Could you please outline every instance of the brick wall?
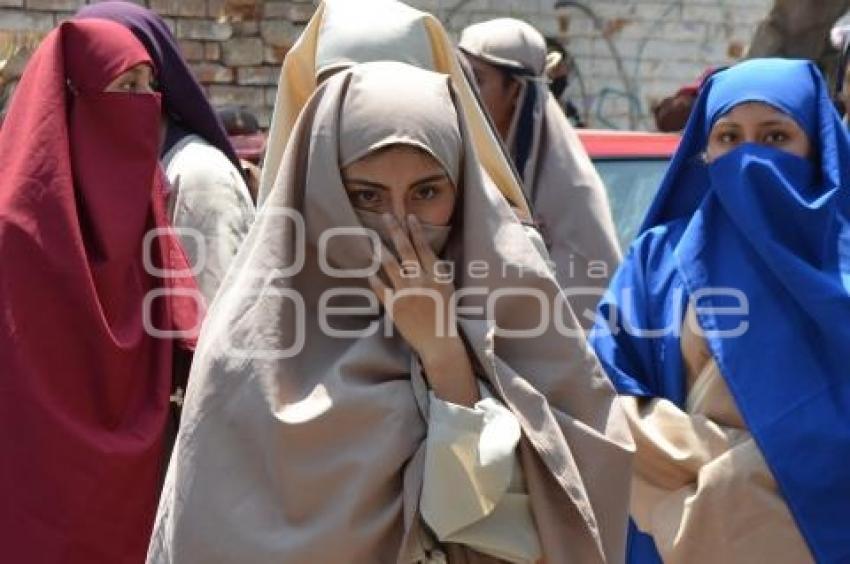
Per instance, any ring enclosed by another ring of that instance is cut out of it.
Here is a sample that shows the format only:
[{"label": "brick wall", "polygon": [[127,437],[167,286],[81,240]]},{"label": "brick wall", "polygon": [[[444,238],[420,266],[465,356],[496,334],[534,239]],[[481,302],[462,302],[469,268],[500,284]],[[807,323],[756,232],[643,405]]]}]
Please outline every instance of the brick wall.
[{"label": "brick wall", "polygon": [[[708,66],[729,63],[744,52],[758,22],[767,12],[773,0],[583,0],[570,3],[574,6],[556,11],[553,0],[408,0],[411,5],[436,13],[454,35],[470,23],[503,16],[519,17],[535,25],[546,34],[561,38],[575,56],[580,80],[574,80],[570,91],[578,105],[587,113],[593,126],[651,129],[650,107],[654,102],[696,78]],[[265,1],[257,0],[139,0],[164,16],[180,41],[188,60],[216,104],[233,103],[254,107],[262,123],[269,122],[281,60],[315,9],[312,0]],[[44,33],[82,6],[86,0],[0,0],[0,44],[4,34]]]},{"label": "brick wall", "polygon": [[[256,0],[135,0],[161,14],[179,41],[185,56],[194,72],[205,86],[213,104],[237,104],[253,107],[262,125],[268,125],[275,97],[276,85],[284,55],[295,41],[315,9],[311,0],[268,1]],[[0,46],[5,35],[7,42],[47,32],[55,25],[68,18],[80,7],[91,2],[83,0],[0,0]],[[0,47],[0,60],[4,56]]]}]

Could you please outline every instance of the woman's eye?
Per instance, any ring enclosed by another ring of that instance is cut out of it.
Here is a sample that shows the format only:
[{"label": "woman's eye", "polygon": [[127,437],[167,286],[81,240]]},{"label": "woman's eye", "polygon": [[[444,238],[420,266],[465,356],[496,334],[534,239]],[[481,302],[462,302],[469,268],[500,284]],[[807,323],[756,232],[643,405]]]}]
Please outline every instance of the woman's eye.
[{"label": "woman's eye", "polygon": [[125,92],[134,93],[139,91],[138,85],[136,80],[131,79],[126,82],[120,86],[120,89]]},{"label": "woman's eye", "polygon": [[438,195],[438,189],[434,186],[429,185],[417,188],[414,195],[415,199],[422,200],[428,200],[432,199]]},{"label": "woman's eye", "polygon": [[789,140],[789,136],[783,132],[772,132],[767,134],[765,138],[765,143],[770,144],[784,144]]},{"label": "woman's eye", "polygon": [[718,140],[720,143],[727,144],[734,143],[738,137],[734,133],[730,132],[725,132],[718,135]]},{"label": "woman's eye", "polygon": [[358,190],[350,193],[350,198],[355,207],[365,207],[374,206],[380,203],[380,197],[377,191],[373,190]]}]

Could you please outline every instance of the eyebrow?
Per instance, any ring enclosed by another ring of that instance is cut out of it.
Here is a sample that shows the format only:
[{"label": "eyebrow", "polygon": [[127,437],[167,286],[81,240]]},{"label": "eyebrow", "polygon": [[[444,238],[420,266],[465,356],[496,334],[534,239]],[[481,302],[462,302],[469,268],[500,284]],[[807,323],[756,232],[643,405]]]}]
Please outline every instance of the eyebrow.
[{"label": "eyebrow", "polygon": [[[390,190],[387,186],[377,182],[358,178],[344,178],[344,183],[356,184],[382,190]],[[437,173],[417,180],[409,186],[412,187],[431,182],[446,180],[449,178],[446,173]]]},{"label": "eyebrow", "polygon": [[787,125],[790,125],[794,123],[793,120],[787,119],[775,119],[771,120],[760,122],[759,126]]},{"label": "eyebrow", "polygon": [[388,187],[379,183],[363,179],[353,178],[343,178],[344,182],[347,183],[357,184],[387,191]]},{"label": "eyebrow", "polygon": [[411,188],[426,183],[447,180],[448,178],[447,174],[443,173],[437,173],[420,179],[411,184]]},{"label": "eyebrow", "polygon": [[[758,123],[758,127],[767,126],[784,125],[782,126],[792,125],[796,122],[789,118],[783,119],[772,119],[764,121]],[[728,118],[723,118],[717,121],[716,126],[730,127],[740,128],[742,126],[736,122],[732,121],[728,121]]]}]

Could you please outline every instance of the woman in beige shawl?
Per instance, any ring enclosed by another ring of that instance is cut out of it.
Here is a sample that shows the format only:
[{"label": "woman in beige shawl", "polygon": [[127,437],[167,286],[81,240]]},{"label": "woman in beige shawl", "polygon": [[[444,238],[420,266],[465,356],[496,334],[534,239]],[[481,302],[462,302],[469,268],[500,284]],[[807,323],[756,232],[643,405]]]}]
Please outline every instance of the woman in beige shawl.
[{"label": "woman in beige shawl", "polygon": [[502,18],[470,26],[463,31],[459,46],[472,66],[485,104],[514,161],[533,209],[535,218],[544,235],[558,280],[567,293],[582,326],[588,330],[593,324],[593,312],[621,258],[620,250],[605,188],[575,132],[546,84],[546,45],[543,36],[529,24],[514,19]]},{"label": "woman in beige shawl", "polygon": [[[581,333],[554,280],[501,194],[482,178],[470,134],[448,77],[397,63],[371,63],[338,74],[318,88],[292,132],[276,182],[211,311],[199,344],[174,457],[168,474],[149,555],[150,563],[539,562],[618,562],[623,560],[632,444],[610,386],[583,338],[562,333]],[[434,296],[459,298],[440,309]],[[376,264],[373,248],[384,248],[382,265]]]},{"label": "woman in beige shawl", "polygon": [[282,68],[273,118],[268,137],[273,141],[266,154],[259,193],[259,204],[264,202],[273,185],[280,168],[283,152],[296,121],[307,101],[321,82],[332,74],[355,64],[382,61],[396,61],[449,75],[454,81],[459,103],[465,118],[487,179],[493,182],[522,217],[531,216],[518,180],[480,106],[471,87],[464,78],[452,41],[439,21],[430,14],[415,9],[397,0],[323,0],[293,48],[287,53]]}]

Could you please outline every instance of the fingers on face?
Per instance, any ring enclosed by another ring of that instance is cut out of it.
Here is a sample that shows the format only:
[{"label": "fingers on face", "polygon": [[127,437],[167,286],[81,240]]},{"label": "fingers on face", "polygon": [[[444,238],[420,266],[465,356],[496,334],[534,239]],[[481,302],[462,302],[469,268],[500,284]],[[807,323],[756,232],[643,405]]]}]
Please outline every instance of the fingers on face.
[{"label": "fingers on face", "polygon": [[385,283],[379,278],[377,274],[373,274],[368,276],[368,282],[372,290],[376,295],[380,303],[384,306],[386,297],[389,291],[389,289]]},{"label": "fingers on face", "polygon": [[397,220],[390,214],[385,214],[384,219],[399,257],[398,259],[382,244],[378,250],[382,267],[393,287],[397,289],[403,287],[425,283],[434,279],[434,272],[438,259],[426,237],[421,222],[413,215],[408,216],[406,222],[409,234]]},{"label": "fingers on face", "polygon": [[398,221],[390,214],[384,214],[384,220],[389,230],[390,235],[402,262],[418,262],[418,258],[410,239]]},{"label": "fingers on face", "polygon": [[420,263],[425,270],[430,273],[434,271],[434,265],[438,259],[426,238],[421,224],[416,216],[410,215],[408,218],[408,224],[410,227],[411,238]]},{"label": "fingers on face", "polygon": [[398,261],[385,245],[381,244],[378,249],[379,257],[383,270],[393,287],[398,288],[402,286],[404,282],[401,267]]}]

